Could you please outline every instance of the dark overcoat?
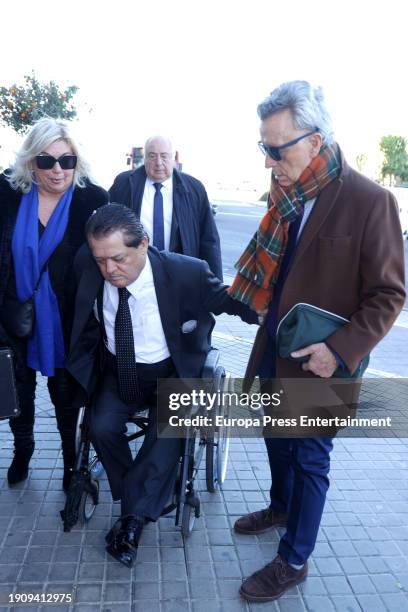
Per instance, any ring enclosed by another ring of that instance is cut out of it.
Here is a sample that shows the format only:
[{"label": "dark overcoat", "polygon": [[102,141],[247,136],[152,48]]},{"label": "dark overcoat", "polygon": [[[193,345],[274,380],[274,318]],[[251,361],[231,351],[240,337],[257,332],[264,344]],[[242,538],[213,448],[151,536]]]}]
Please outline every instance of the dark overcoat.
[{"label": "dark overcoat", "polygon": [[[173,169],[173,212],[169,250],[175,252],[205,260],[214,274],[221,280],[223,279],[220,243],[218,232],[213,216],[206,191],[202,183],[190,175],[178,171]],[[146,179],[145,166],[132,171],[126,171],[118,175],[109,191],[111,201],[123,204],[131,208],[139,218]]]}]

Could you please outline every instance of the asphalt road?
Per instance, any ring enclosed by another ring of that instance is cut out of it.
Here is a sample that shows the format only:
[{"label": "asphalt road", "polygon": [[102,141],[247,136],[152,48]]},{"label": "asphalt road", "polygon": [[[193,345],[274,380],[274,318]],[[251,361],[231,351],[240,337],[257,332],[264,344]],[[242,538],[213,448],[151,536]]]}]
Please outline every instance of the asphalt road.
[{"label": "asphalt road", "polygon": [[219,206],[215,219],[218,229],[220,235],[224,275],[235,276],[235,271],[234,264],[248,243],[253,234],[256,230],[265,211],[265,207],[255,205],[231,202],[217,202]]},{"label": "asphalt road", "polygon": [[[224,276],[235,276],[234,264],[256,230],[260,220],[265,211],[265,205],[260,205],[246,204],[238,202],[227,202],[215,201],[218,205],[218,210],[215,219],[220,234]],[[405,240],[405,271],[407,295],[408,293],[408,239]],[[408,310],[408,297],[404,306]]]}]

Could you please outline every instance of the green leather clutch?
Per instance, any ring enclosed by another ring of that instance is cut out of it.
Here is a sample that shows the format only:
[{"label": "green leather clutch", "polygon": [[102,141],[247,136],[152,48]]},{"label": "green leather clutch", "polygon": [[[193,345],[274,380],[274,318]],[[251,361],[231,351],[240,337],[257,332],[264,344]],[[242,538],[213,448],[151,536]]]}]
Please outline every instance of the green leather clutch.
[{"label": "green leather clutch", "polygon": [[[314,343],[323,342],[336,331],[349,322],[349,320],[336,314],[306,303],[298,303],[292,307],[289,311],[280,321],[277,330],[277,348],[279,356],[293,361],[304,362],[308,361],[309,357],[294,358],[290,356],[292,352]],[[351,374],[346,368],[338,367],[334,374],[335,377],[348,378],[361,378],[369,363],[369,354],[360,363],[356,370]]]}]

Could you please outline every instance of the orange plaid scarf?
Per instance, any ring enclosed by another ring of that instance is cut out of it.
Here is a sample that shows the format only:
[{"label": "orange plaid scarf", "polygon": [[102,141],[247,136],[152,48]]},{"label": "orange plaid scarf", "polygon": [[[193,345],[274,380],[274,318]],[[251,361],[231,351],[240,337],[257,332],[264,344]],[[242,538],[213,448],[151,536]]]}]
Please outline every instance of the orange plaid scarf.
[{"label": "orange plaid scarf", "polygon": [[341,166],[340,148],[335,144],[330,146],[324,146],[318,155],[314,158],[294,184],[286,188],[281,187],[276,180],[272,179],[268,202],[268,210],[262,219],[258,229],[235,265],[237,272],[235,279],[228,291],[232,297],[248,305],[255,310],[260,311],[266,309],[273,296],[273,290],[279,276],[280,269],[288,240],[288,231],[289,223],[295,219],[302,211],[305,202],[318,196],[321,191],[340,174]]}]

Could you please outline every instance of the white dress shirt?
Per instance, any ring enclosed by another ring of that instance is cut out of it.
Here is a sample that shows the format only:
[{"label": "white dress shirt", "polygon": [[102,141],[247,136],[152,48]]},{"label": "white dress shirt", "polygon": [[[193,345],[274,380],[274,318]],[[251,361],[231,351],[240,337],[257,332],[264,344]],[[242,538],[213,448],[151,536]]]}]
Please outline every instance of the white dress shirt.
[{"label": "white dress shirt", "polygon": [[[142,201],[140,216],[140,220],[144,227],[150,239],[150,244],[153,244],[153,221],[154,197],[156,190],[154,186],[154,182],[147,176]],[[169,250],[171,226],[173,209],[173,178],[172,176],[162,182],[161,192],[163,197],[164,236],[164,244],[165,250]]]},{"label": "white dress shirt", "polygon": [[[170,355],[164,333],[158,306],[151,265],[147,256],[145,266],[137,279],[131,284],[127,288],[131,295],[128,300],[132,321],[136,360],[139,363],[156,363],[169,357]],[[104,321],[107,339],[108,349],[112,354],[116,354],[115,343],[115,321],[119,300],[117,287],[105,280],[103,296],[103,305]],[[98,320],[97,306],[95,301],[94,312]]]},{"label": "white dress shirt", "polygon": [[305,226],[308,219],[311,213],[317,198],[313,198],[305,202],[304,207],[304,211],[302,219],[297,236],[297,242],[298,242]]}]

